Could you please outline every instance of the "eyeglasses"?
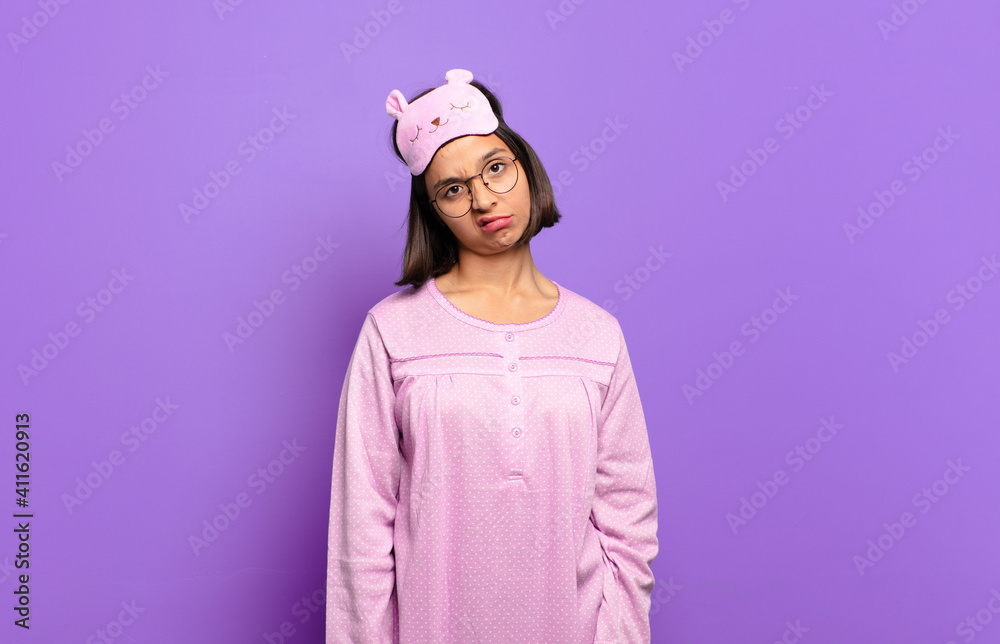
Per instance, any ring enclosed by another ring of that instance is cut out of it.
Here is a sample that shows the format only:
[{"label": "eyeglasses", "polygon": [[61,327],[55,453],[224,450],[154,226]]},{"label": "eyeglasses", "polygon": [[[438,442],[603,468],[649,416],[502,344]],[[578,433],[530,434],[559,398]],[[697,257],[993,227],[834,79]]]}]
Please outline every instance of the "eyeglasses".
[{"label": "eyeglasses", "polygon": [[469,182],[478,177],[481,178],[485,187],[495,194],[502,194],[508,192],[514,187],[518,180],[517,157],[511,158],[502,155],[487,162],[480,173],[462,182],[454,182],[443,186],[437,191],[435,199],[431,200],[443,215],[452,218],[462,217],[470,211],[472,206],[472,194]]}]

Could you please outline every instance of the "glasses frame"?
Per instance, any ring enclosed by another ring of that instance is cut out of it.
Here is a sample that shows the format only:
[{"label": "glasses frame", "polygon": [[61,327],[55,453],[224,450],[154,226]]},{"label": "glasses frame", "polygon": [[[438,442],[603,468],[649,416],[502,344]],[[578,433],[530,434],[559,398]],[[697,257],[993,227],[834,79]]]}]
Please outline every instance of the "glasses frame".
[{"label": "glasses frame", "polygon": [[[429,200],[441,215],[446,217],[455,219],[463,217],[470,212],[473,204],[472,189],[469,183],[477,177],[481,179],[485,187],[491,192],[495,194],[505,194],[513,189],[518,183],[520,177],[520,173],[517,166],[518,154],[512,157],[504,155],[500,155],[492,158],[485,163],[480,173],[460,182],[454,182],[443,185],[435,192],[435,199]],[[456,216],[446,214],[440,206],[437,206],[437,197],[443,191],[458,183],[463,183],[467,187],[469,198],[469,206],[467,210],[460,215]],[[507,190],[500,192],[492,189],[483,176],[487,168],[499,159],[508,159],[511,161],[516,174],[514,183]]]}]

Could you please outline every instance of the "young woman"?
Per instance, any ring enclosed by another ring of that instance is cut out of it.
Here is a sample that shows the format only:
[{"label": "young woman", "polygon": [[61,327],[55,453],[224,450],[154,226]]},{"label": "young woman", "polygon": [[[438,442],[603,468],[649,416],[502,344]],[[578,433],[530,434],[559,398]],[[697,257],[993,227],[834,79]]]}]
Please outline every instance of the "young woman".
[{"label": "young woman", "polygon": [[650,564],[658,552],[656,487],[645,420],[624,337],[616,319],[594,303],[545,277],[532,261],[529,239],[559,220],[549,180],[533,149],[506,125],[498,99],[465,69],[449,70],[446,85],[421,93],[410,102],[394,89],[385,107],[395,119],[392,144],[412,174],[408,235],[400,285],[411,285],[384,298],[368,311],[347,370],[339,404],[334,450],[327,581],[326,642],[628,644],[650,641],[648,616],[654,582]]}]

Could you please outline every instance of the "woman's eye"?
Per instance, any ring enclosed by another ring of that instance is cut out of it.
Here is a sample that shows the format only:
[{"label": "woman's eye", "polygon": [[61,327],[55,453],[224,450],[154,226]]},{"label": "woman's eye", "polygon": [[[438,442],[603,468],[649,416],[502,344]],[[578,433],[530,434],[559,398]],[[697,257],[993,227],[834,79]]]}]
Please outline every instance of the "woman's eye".
[{"label": "woman's eye", "polygon": [[494,161],[490,166],[490,174],[496,174],[500,173],[506,168],[506,163],[502,161]]},{"label": "woman's eye", "polygon": [[457,185],[457,184],[449,187],[445,190],[444,194],[444,198],[453,198],[460,195],[462,191],[463,186]]}]

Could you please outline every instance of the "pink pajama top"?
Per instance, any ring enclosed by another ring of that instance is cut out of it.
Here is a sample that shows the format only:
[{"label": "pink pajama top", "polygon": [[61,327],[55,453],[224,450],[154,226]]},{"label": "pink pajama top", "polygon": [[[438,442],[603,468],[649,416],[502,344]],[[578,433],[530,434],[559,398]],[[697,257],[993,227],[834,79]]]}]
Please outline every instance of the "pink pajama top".
[{"label": "pink pajama top", "polygon": [[348,367],[339,402],[333,461],[326,595],[326,643],[631,644],[650,641],[649,612],[654,581],[650,565],[658,551],[656,486],[645,420],[624,337],[617,319],[589,300],[560,286],[557,306],[545,317],[523,324],[497,324],[471,316],[450,303],[431,278],[420,289],[406,288],[388,296],[368,310]]}]

